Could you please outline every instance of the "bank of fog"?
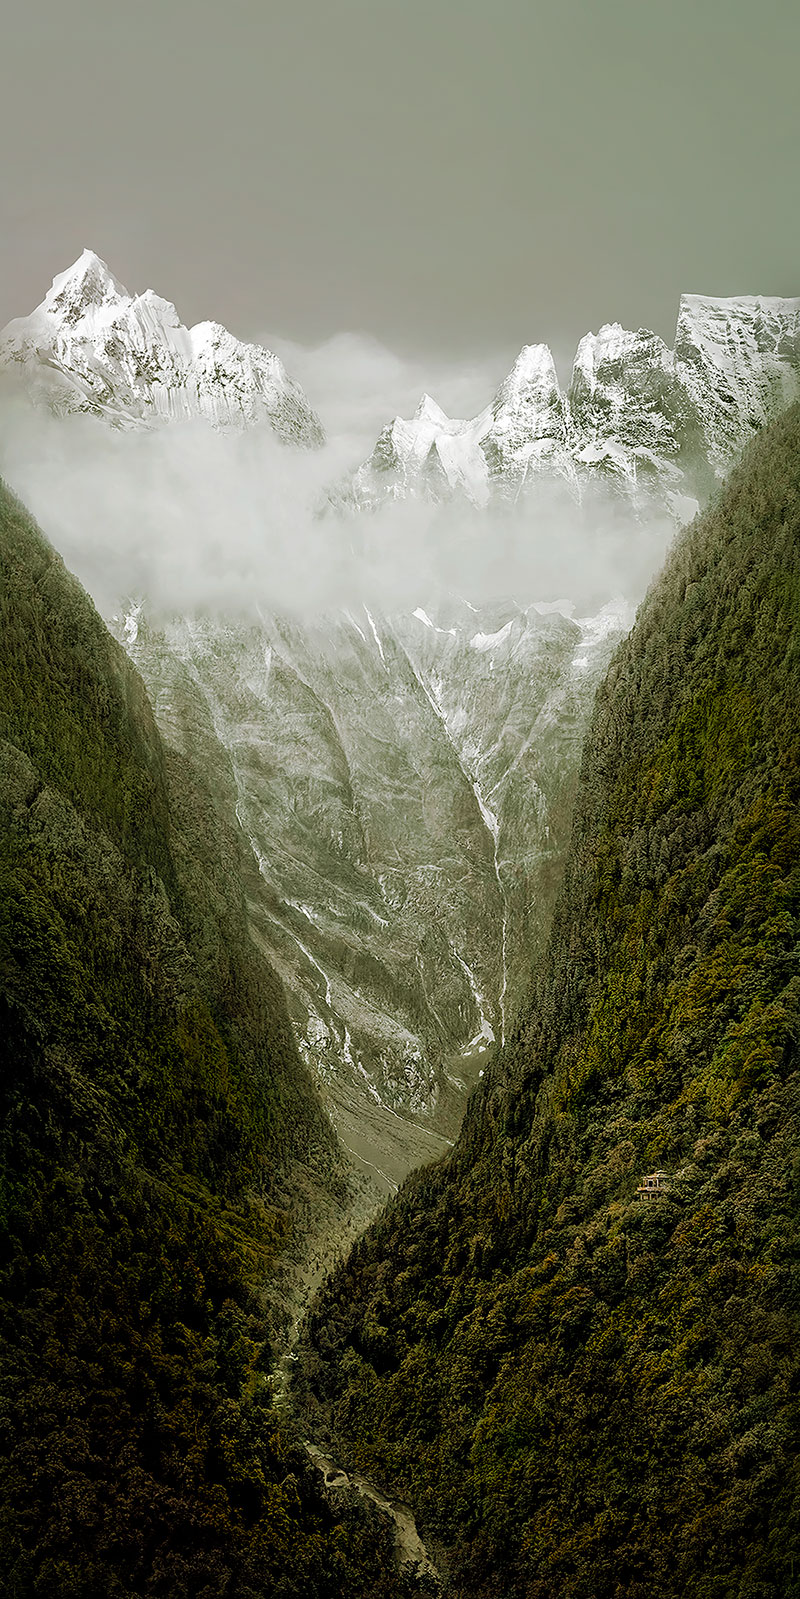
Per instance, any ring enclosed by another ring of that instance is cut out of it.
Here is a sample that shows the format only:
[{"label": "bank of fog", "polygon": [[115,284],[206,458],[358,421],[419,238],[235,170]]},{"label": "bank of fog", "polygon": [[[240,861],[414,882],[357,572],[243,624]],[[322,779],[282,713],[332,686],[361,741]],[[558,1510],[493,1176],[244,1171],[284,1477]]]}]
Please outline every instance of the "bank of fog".
[{"label": "bank of fog", "polygon": [[46,533],[107,616],[127,597],[143,598],[153,614],[200,611],[226,616],[255,615],[260,610],[285,610],[304,617],[363,603],[387,613],[423,605],[429,610],[453,593],[477,606],[498,600],[559,603],[577,615],[592,614],[614,598],[637,603],[662,560],[674,528],[665,517],[640,525],[608,496],[576,504],[563,485],[543,482],[513,505],[482,511],[456,499],[440,505],[421,500],[392,501],[376,513],[356,515],[333,509],[328,495],[364,457],[364,439],[353,431],[337,433],[321,451],[288,451],[264,431],[220,435],[198,421],[146,431],[115,432],[93,416],[55,418],[4,396],[0,434],[0,472],[35,514]]}]

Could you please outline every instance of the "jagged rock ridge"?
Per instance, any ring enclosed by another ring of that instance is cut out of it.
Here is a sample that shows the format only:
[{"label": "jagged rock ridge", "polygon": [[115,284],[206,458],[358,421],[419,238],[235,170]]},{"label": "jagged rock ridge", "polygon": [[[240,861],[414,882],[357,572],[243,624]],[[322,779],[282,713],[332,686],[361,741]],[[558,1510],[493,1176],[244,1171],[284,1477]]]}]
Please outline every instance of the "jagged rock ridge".
[{"label": "jagged rock ridge", "polygon": [[72,267],[56,277],[42,303],[28,316],[11,322],[0,336],[0,365],[21,369],[30,389],[58,413],[85,412],[100,414],[117,426],[129,427],[166,420],[201,417],[220,427],[268,424],[283,442],[311,447],[323,443],[323,428],[298,384],[290,378],[278,356],[258,345],[239,341],[218,323],[207,321],[186,329],[172,304],[150,290],[132,297],[114,278],[103,260],[86,249]]},{"label": "jagged rock ridge", "polygon": [[754,296],[720,299],[685,294],[681,299],[674,349],[649,330],[627,331],[615,322],[580,340],[566,393],[561,390],[552,354],[544,343],[525,346],[488,407],[472,420],[453,420],[426,394],[410,422],[398,417],[384,428],[370,457],[334,496],[334,502],[368,510],[388,499],[420,494],[438,498],[461,493],[480,506],[497,497],[511,501],[544,475],[563,481],[577,498],[598,487],[622,493],[640,511],[657,503],[681,515],[690,500],[703,501],[751,434],[794,399],[800,385],[800,300]]}]

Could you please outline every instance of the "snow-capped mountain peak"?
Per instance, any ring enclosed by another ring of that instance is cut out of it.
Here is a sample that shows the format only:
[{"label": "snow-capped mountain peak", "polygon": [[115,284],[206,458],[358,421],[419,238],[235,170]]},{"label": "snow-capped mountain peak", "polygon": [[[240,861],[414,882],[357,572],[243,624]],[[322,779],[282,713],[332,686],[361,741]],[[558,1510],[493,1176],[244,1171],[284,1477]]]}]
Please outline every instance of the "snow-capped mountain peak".
[{"label": "snow-capped mountain peak", "polygon": [[508,374],[501,385],[494,406],[502,394],[510,399],[515,394],[521,394],[529,385],[536,385],[548,390],[552,386],[558,387],[558,380],[554,360],[549,346],[543,343],[524,345]]},{"label": "snow-capped mountain peak", "polygon": [[574,361],[571,388],[581,381],[592,394],[605,371],[619,366],[619,381],[623,380],[626,368],[642,356],[652,364],[670,364],[672,354],[661,338],[646,329],[630,330],[616,322],[602,325],[597,334],[589,333],[580,340]]},{"label": "snow-capped mountain peak", "polygon": [[181,322],[174,305],[151,290],[132,296],[114,277],[105,262],[93,252],[85,249],[76,262],[56,278],[41,304],[29,316],[12,321],[0,336],[0,363],[20,372],[33,394],[59,413],[92,412],[119,426],[139,426],[183,418],[202,417],[219,427],[269,425],[283,442],[315,447],[323,442],[322,426],[299,386],[288,375],[278,357],[261,346],[238,340],[218,323],[206,321],[187,329]]},{"label": "snow-capped mountain peak", "polygon": [[437,427],[448,428],[452,427],[451,420],[438,404],[429,394],[424,393],[416,409],[413,420],[417,422],[431,424]]},{"label": "snow-capped mountain peak", "polygon": [[56,276],[39,309],[48,317],[72,325],[101,310],[118,305],[126,296],[126,292],[113,276],[105,262],[90,249],[84,249],[80,257],[64,272]]}]

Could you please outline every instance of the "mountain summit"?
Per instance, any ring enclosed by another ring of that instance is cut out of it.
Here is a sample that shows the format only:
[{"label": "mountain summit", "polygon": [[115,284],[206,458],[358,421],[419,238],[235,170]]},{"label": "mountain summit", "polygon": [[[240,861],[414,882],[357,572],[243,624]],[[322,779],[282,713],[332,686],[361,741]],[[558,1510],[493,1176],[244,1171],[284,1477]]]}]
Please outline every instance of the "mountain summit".
[{"label": "mountain summit", "polygon": [[277,356],[259,345],[241,342],[218,323],[206,321],[187,329],[181,322],[173,305],[150,290],[134,297],[116,281],[105,262],[86,249],[76,262],[56,278],[43,301],[29,316],[12,321],[0,335],[0,365],[21,367],[34,394],[59,413],[84,412],[99,414],[117,426],[126,427],[167,420],[202,417],[219,427],[269,424],[282,442],[314,447],[324,442],[322,426],[298,384],[293,381]]}]

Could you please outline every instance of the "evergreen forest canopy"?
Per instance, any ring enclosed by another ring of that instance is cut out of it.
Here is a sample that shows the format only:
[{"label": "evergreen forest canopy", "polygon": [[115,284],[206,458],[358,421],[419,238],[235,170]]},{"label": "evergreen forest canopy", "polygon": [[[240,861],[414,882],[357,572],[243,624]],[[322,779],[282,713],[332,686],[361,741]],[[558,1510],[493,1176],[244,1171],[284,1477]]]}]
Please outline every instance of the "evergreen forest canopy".
[{"label": "evergreen forest canopy", "polygon": [[[765,1599],[800,1593],[800,936],[800,407],[795,406],[752,443],[715,504],[682,535],[601,688],[584,757],[569,861],[547,953],[513,1036],[471,1102],[458,1146],[445,1162],[414,1175],[319,1295],[306,1329],[299,1397],[316,1436],[327,1430],[340,1454],[413,1503],[422,1533],[439,1550],[457,1599],[679,1599]],[[664,1170],[664,1192],[648,1204],[635,1199],[642,1176]]]},{"label": "evergreen forest canopy", "polygon": [[8,490],[0,487],[0,1038],[0,1590],[11,1599],[131,1599],[135,1596],[334,1599],[398,1593],[390,1534],[369,1507],[335,1515],[319,1488],[317,1473],[278,1428],[266,1380],[278,1327],[265,1294],[316,1195],[342,1196],[336,1147],[292,1038],[279,985],[249,939],[245,907],[247,863],[220,795],[160,740],[141,681],[80,588]]}]

